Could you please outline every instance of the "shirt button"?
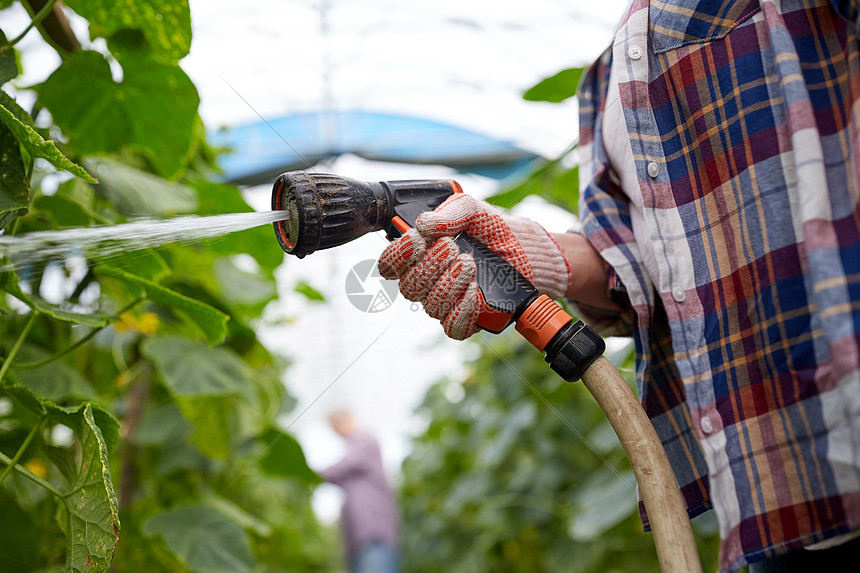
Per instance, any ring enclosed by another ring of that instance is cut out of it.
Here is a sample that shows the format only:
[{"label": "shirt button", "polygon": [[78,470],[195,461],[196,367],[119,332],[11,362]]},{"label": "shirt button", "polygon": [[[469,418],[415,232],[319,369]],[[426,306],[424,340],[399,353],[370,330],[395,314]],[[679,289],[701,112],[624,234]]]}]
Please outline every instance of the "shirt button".
[{"label": "shirt button", "polygon": [[650,177],[655,178],[659,175],[659,165],[655,162],[650,162],[647,166],[647,172]]},{"label": "shirt button", "polygon": [[641,47],[637,45],[631,45],[628,50],[628,54],[629,58],[633,60],[637,60],[641,58],[643,54],[643,51]]},{"label": "shirt button", "polygon": [[680,287],[675,287],[672,291],[672,295],[674,300],[679,303],[683,302],[686,297],[686,293],[684,289]]},{"label": "shirt button", "polygon": [[705,434],[711,434],[714,430],[713,424],[709,417],[706,416],[701,419],[700,423],[701,429]]}]

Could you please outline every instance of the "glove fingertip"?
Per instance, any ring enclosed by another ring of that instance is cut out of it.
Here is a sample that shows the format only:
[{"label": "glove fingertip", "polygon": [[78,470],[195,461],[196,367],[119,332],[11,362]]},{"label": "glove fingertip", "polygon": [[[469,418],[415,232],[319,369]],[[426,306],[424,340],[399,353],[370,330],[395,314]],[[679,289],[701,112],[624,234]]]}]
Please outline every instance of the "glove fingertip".
[{"label": "glove fingertip", "polygon": [[480,301],[478,295],[478,286],[476,282],[472,281],[461,299],[448,314],[442,322],[443,328],[447,336],[455,340],[464,340],[476,333],[480,329],[477,324],[481,309]]},{"label": "glove fingertip", "polygon": [[433,210],[421,214],[416,221],[416,228],[424,237],[437,237],[446,235],[451,236],[462,232],[469,222],[481,209],[478,201],[469,195],[458,193],[449,197],[441,204]]}]

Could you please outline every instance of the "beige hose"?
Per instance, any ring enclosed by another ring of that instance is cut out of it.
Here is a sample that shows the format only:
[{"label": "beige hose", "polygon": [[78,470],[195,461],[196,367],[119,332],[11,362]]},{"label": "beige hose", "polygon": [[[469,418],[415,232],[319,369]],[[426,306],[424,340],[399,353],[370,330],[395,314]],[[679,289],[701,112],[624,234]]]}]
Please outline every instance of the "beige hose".
[{"label": "beige hose", "polygon": [[663,447],[651,423],[634,394],[615,368],[606,358],[600,357],[582,374],[582,381],[605,413],[616,433],[631,463],[650,522],[660,565],[663,573],[701,573],[702,569],[683,498]]}]

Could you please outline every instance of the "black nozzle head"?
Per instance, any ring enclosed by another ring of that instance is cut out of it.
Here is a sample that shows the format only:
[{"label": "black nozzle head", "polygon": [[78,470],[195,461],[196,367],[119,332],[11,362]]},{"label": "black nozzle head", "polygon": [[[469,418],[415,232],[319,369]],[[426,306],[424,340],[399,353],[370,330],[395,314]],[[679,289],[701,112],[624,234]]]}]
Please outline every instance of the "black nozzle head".
[{"label": "black nozzle head", "polygon": [[277,240],[285,252],[296,255],[301,258],[316,249],[307,250],[308,245],[318,244],[319,210],[316,198],[315,185],[308,174],[300,171],[295,171],[281,174],[274,183],[272,195],[272,210],[285,210],[290,212],[290,216],[284,220],[274,222],[273,224]]},{"label": "black nozzle head", "polygon": [[424,180],[365,182],[336,175],[294,171],[281,174],[275,181],[272,196],[272,210],[289,210],[289,217],[274,223],[275,234],[281,247],[288,253],[301,257],[319,250],[341,245],[370,232],[384,229],[390,239],[399,238],[404,226],[411,227],[422,212],[433,209],[454,193],[461,191],[459,184],[450,180]]},{"label": "black nozzle head", "polygon": [[392,201],[389,193],[378,183],[365,182],[335,175],[295,171],[281,174],[274,183],[272,197],[272,210],[289,210],[290,216],[273,224],[278,241],[284,251],[301,258],[318,250],[342,245],[367,233],[385,228],[391,220]]}]

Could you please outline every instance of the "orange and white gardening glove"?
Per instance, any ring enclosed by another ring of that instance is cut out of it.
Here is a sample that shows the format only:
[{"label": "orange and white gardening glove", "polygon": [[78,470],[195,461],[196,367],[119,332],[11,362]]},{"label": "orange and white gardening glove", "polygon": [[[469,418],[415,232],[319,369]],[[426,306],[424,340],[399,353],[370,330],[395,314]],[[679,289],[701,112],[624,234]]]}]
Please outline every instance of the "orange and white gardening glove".
[{"label": "orange and white gardening glove", "polygon": [[378,267],[383,278],[400,280],[400,291],[406,299],[422,303],[427,314],[440,321],[447,336],[462,341],[481,329],[477,326],[478,316],[487,309],[479,296],[475,261],[471,255],[461,253],[453,238],[464,232],[498,254],[512,265],[536,287],[539,292],[555,299],[563,296],[567,288],[569,276],[569,264],[557,243],[539,224],[527,218],[501,215],[493,206],[465,194],[458,193],[450,197],[433,211],[424,213],[417,218],[416,227],[388,246],[379,258]]}]

